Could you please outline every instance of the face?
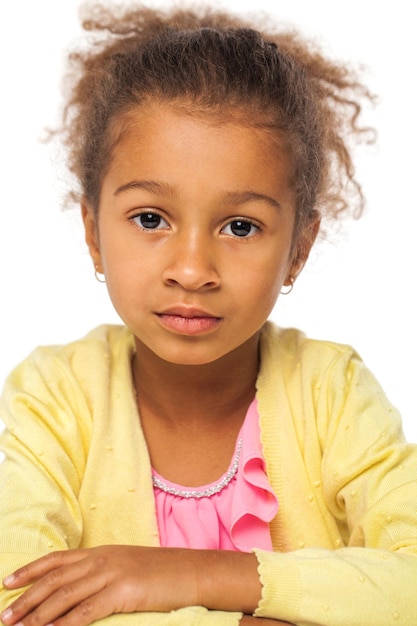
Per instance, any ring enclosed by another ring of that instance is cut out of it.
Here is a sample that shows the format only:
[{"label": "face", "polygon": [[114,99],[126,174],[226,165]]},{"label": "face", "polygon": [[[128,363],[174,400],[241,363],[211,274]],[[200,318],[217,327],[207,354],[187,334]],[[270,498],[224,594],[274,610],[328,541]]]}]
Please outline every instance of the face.
[{"label": "face", "polygon": [[144,345],[162,360],[177,364],[203,364],[213,362],[255,338],[273,308],[279,293],[292,271],[291,246],[294,227],[294,195],[290,186],[291,169],[282,150],[266,131],[231,122],[215,124],[200,117],[192,117],[168,105],[142,109],[131,117],[127,132],[115,147],[111,164],[103,180],[97,220],[88,205],[83,207],[87,241],[94,261],[105,275],[110,296],[118,314],[135,335],[138,345]]}]

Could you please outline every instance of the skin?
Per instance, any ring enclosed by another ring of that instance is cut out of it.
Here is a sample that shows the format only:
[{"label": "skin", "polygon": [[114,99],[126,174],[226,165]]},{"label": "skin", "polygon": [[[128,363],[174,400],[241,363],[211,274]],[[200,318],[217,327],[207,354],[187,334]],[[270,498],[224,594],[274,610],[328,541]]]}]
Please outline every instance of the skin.
[{"label": "skin", "polygon": [[[295,214],[291,167],[280,144],[268,132],[240,123],[214,121],[188,115],[171,104],[143,107],[130,116],[126,131],[114,150],[112,162],[103,180],[98,213],[85,201],[82,208],[87,243],[96,268],[105,274],[108,290],[116,310],[135,336],[137,351],[132,366],[142,424],[154,468],[168,480],[193,486],[214,482],[227,470],[238,433],[253,395],[258,368],[259,331],[272,310],[282,286],[298,273],[314,240],[318,222],[302,235],[302,247],[293,244]],[[168,611],[195,604],[219,610],[244,612],[241,624],[282,624],[286,622],[251,617],[262,596],[255,555],[235,552],[126,546],[101,546],[96,548],[53,553],[28,565],[3,582],[10,590],[34,583],[2,616],[4,624],[44,625],[83,626],[112,613],[140,611]],[[177,406],[187,406],[187,416],[177,412]]]}]

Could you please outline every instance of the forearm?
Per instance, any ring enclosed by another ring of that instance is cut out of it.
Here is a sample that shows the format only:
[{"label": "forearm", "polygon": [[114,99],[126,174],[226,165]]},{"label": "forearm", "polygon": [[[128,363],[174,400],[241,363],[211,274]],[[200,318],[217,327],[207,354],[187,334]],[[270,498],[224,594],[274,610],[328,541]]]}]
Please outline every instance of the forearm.
[{"label": "forearm", "polygon": [[250,615],[256,610],[261,594],[261,587],[257,570],[257,560],[254,555],[235,552],[128,546],[117,545],[51,553],[26,565],[4,579],[3,584],[11,594],[29,585],[27,591],[6,609],[0,618],[9,626],[22,622],[30,613],[43,623],[50,623],[60,617],[62,624],[83,626],[115,613],[169,612],[195,607],[204,608],[208,615],[216,613],[222,614],[222,623],[238,623],[243,613]]},{"label": "forearm", "polygon": [[[243,554],[238,552],[218,551],[205,552],[203,556],[206,561],[205,567],[200,569],[202,576],[202,580],[199,586],[202,592],[200,604],[209,608],[228,611],[240,611],[252,614],[258,605],[262,591],[258,571],[258,561],[254,554]],[[240,626],[293,626],[288,622],[267,618],[260,618],[247,614],[242,617],[239,623]]]},{"label": "forearm", "polygon": [[196,551],[190,550],[189,555],[194,562],[194,566],[198,580],[198,587],[199,593],[198,604],[211,609],[227,611],[240,611],[251,616],[257,607],[261,597],[262,589],[258,571],[258,563],[256,555],[230,551]]}]

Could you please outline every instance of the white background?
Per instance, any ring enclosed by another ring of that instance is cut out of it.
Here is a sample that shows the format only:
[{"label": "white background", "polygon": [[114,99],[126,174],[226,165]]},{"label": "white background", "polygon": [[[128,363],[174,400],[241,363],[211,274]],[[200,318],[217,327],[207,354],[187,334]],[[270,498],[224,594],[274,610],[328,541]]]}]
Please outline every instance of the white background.
[{"label": "white background", "polygon": [[[417,442],[416,397],[416,244],[416,72],[417,48],[411,2],[377,3],[370,0],[352,0],[343,3],[332,0],[291,0],[273,3],[266,0],[225,0],[223,7],[254,12],[263,9],[285,24],[296,25],[306,34],[317,39],[329,54],[368,67],[368,82],[381,99],[378,108],[367,117],[379,129],[379,148],[361,151],[358,170],[368,199],[368,211],[362,220],[348,224],[343,234],[334,234],[328,243],[320,243],[290,296],[281,297],[272,318],[284,326],[299,326],[311,336],[353,344],[384,386],[386,393],[403,414],[405,431],[409,439]],[[0,385],[9,371],[36,345],[67,342],[80,336],[99,323],[119,321],[106,296],[105,286],[97,284],[83,241],[77,212],[61,212],[63,185],[53,149],[38,142],[45,126],[54,125],[60,100],[59,85],[65,48],[79,33],[76,0],[24,0],[0,4],[1,41],[0,60],[1,185],[0,190]]]}]

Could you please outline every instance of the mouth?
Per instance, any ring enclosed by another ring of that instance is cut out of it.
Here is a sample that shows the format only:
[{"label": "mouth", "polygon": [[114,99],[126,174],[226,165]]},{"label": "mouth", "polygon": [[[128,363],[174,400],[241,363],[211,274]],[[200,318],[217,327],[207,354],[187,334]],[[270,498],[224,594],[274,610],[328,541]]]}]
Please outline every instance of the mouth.
[{"label": "mouth", "polygon": [[220,325],[222,318],[214,315],[204,310],[192,307],[178,306],[156,313],[156,314],[162,325],[166,328],[177,333],[185,335],[196,335],[206,333],[215,329]]}]

